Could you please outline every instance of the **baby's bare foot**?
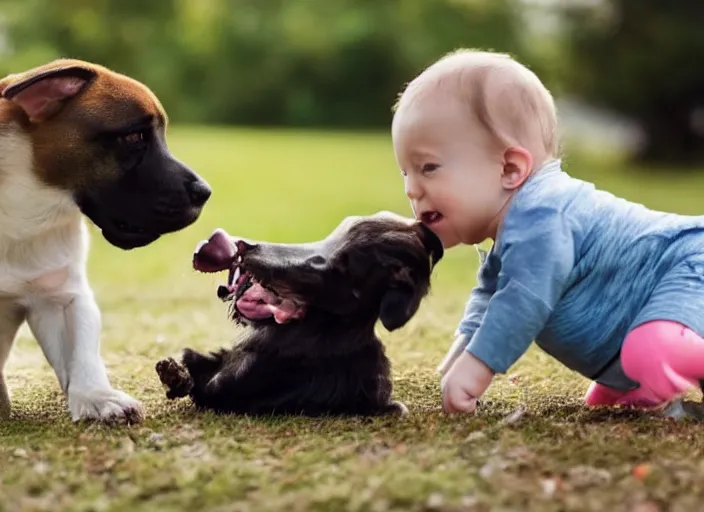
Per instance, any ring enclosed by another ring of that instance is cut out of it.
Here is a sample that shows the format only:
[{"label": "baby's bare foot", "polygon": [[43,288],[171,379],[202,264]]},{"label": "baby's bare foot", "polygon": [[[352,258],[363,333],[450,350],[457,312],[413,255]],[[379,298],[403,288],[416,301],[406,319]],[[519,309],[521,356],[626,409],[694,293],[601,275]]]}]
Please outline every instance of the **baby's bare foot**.
[{"label": "baby's bare foot", "polygon": [[173,399],[187,396],[193,387],[193,381],[186,368],[172,358],[168,358],[158,362],[155,369],[160,379],[166,390],[166,395],[168,399]]}]

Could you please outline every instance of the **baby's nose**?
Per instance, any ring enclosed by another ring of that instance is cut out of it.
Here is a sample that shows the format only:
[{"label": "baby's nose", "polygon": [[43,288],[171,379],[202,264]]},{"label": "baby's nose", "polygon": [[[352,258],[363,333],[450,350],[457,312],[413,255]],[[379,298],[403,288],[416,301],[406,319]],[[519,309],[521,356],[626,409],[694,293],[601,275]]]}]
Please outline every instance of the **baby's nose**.
[{"label": "baby's nose", "polygon": [[406,177],[405,182],[405,193],[407,197],[411,200],[417,200],[421,195],[420,189],[415,181],[409,177]]}]

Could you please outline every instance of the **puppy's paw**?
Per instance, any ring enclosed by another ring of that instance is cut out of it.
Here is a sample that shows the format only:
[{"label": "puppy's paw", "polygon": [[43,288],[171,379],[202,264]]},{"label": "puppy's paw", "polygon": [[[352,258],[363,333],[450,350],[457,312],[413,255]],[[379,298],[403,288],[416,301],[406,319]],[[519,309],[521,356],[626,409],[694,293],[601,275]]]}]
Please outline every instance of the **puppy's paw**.
[{"label": "puppy's paw", "polygon": [[392,401],[387,407],[385,411],[386,414],[394,415],[402,417],[409,415],[409,411],[406,405],[399,401]]},{"label": "puppy's paw", "polygon": [[168,399],[173,399],[187,396],[193,387],[193,381],[190,374],[187,369],[172,358],[159,361],[156,365],[155,369],[160,379],[166,390],[166,395]]},{"label": "puppy's paw", "polygon": [[68,399],[69,410],[74,422],[85,420],[95,420],[110,424],[119,423],[131,424],[140,422],[143,418],[142,406],[140,402],[125,393],[112,388],[100,389],[89,389],[77,387],[69,388]]},{"label": "puppy's paw", "polygon": [[222,365],[222,353],[218,353],[202,354],[189,348],[185,348],[182,353],[181,361],[190,375],[198,375],[206,373],[215,373]]}]

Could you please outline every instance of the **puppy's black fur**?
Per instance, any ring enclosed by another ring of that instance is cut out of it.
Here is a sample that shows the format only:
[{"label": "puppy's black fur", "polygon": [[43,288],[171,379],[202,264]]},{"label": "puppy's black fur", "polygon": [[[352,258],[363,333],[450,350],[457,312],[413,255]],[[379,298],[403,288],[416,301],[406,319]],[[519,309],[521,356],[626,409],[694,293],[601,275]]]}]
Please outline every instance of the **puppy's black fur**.
[{"label": "puppy's black fur", "polygon": [[231,350],[223,350],[205,355],[190,349],[183,351],[182,365],[171,359],[159,361],[157,370],[170,398],[189,395],[198,407],[226,413],[329,415],[373,415],[405,412],[405,405],[391,400],[392,386],[389,361],[374,328],[378,319],[389,330],[399,329],[415,314],[423,297],[428,293],[433,266],[443,257],[443,247],[438,237],[421,223],[386,213],[368,217],[347,219],[324,241],[300,245],[239,242],[242,271],[250,274],[264,287],[305,307],[305,315],[279,325],[272,319],[254,321],[246,318],[237,310],[236,299],[232,304],[233,319],[249,326],[245,338]]}]

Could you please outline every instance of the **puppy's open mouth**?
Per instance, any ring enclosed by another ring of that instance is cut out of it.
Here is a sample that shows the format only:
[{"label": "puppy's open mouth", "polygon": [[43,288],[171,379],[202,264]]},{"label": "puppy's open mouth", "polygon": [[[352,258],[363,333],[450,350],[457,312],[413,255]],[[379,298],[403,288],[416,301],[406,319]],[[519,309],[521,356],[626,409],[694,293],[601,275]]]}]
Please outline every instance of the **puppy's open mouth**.
[{"label": "puppy's open mouth", "polygon": [[265,286],[249,271],[244,268],[243,257],[237,254],[236,248],[220,234],[215,234],[206,242],[200,244],[195,253],[193,265],[196,270],[203,272],[218,272],[229,268],[227,283],[219,286],[217,292],[218,297],[224,301],[233,303],[232,314],[235,321],[239,322],[243,320],[260,321],[271,319],[280,324],[301,318],[305,313],[305,306],[296,300],[277,292],[270,286]]},{"label": "puppy's open mouth", "polygon": [[273,318],[277,323],[282,324],[302,317],[305,312],[305,308],[294,300],[280,295],[275,291],[262,285],[250,271],[241,271],[241,262],[237,262],[230,270],[227,285],[220,285],[217,294],[220,299],[227,302],[232,301],[234,305],[233,316],[235,320],[245,319],[259,321]]}]

